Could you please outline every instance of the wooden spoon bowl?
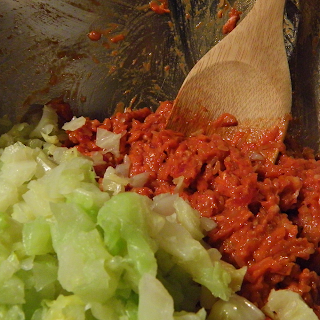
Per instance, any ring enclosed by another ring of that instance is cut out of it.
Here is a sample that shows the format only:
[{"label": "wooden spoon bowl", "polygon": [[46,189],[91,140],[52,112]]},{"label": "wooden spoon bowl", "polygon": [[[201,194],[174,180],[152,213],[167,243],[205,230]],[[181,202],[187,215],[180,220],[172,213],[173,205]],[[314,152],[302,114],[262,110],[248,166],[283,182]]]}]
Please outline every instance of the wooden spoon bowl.
[{"label": "wooden spoon bowl", "polygon": [[187,76],[176,98],[171,116],[167,127],[189,135],[200,131],[210,135],[218,130],[212,121],[225,113],[229,113],[236,117],[238,121],[237,131],[247,127],[254,130],[256,138],[260,136],[257,130],[263,132],[275,126],[279,127],[283,137],[287,127],[287,116],[291,111],[292,95],[290,73],[284,44],[283,29],[283,15],[285,0],[257,0],[253,8],[239,25],[229,34],[200,59]]}]

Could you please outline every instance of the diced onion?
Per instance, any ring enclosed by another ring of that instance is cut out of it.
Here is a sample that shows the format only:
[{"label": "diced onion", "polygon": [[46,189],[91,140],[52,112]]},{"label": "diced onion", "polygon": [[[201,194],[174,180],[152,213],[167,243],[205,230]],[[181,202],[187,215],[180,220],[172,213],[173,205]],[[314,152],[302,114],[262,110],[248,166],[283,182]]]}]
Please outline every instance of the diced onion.
[{"label": "diced onion", "polygon": [[261,160],[261,161],[265,160],[265,158],[261,153],[253,152],[250,156],[250,160]]},{"label": "diced onion", "polygon": [[114,156],[118,157],[120,154],[120,149],[119,151],[120,145],[120,140],[122,136],[122,134],[116,134],[112,132],[105,129],[99,128],[97,129],[96,140],[96,145],[101,148],[108,152],[112,153]]},{"label": "diced onion", "polygon": [[156,212],[164,216],[169,216],[173,214],[176,210],[174,206],[174,203],[178,197],[178,195],[176,194],[172,194],[166,193],[164,194],[160,194],[154,197],[153,200],[153,204],[152,209]]},{"label": "diced onion", "polygon": [[63,126],[62,129],[68,131],[74,131],[80,128],[84,125],[85,125],[86,121],[85,117],[81,116],[82,117],[73,117],[71,121],[70,122],[66,122]]},{"label": "diced onion", "polygon": [[143,187],[145,185],[149,178],[150,174],[148,172],[145,172],[138,174],[132,177],[131,176],[130,183],[133,188],[134,187]]},{"label": "diced onion", "polygon": [[184,176],[179,176],[181,177],[175,178],[174,177],[173,182],[176,186],[174,191],[176,192],[174,193],[178,193],[183,189],[184,185]]},{"label": "diced onion", "polygon": [[102,186],[104,191],[109,191],[113,193],[113,195],[115,195],[121,192],[125,192],[125,186],[129,184],[129,179],[124,177],[120,177],[120,176],[116,174],[115,169],[112,167],[108,167],[106,171],[105,172],[102,182]]},{"label": "diced onion", "polygon": [[117,174],[123,177],[129,177],[130,164],[131,164],[130,160],[128,155],[125,155],[122,163],[116,166],[115,170]]},{"label": "diced onion", "polygon": [[97,151],[98,152],[92,152],[91,154],[91,158],[93,161],[93,165],[95,166],[105,164],[106,162],[104,161],[102,153],[101,153]]}]

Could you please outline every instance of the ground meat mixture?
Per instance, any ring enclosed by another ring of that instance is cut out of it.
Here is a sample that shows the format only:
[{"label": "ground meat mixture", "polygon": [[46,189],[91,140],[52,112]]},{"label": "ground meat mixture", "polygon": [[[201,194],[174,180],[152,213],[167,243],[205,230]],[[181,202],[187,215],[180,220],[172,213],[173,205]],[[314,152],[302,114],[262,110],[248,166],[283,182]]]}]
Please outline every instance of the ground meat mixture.
[{"label": "ground meat mixture", "polygon": [[82,154],[89,155],[94,151],[102,151],[95,143],[96,128],[103,128],[110,131],[123,134],[120,145],[120,156],[116,158],[110,152],[103,155],[106,164],[96,167],[97,176],[102,177],[107,166],[115,166],[123,161],[124,155],[128,154],[130,159],[130,176],[145,172],[149,173],[148,181],[143,187],[135,188],[128,185],[127,189],[151,197],[165,192],[178,193],[204,216],[213,219],[217,224],[217,228],[208,233],[207,240],[210,245],[219,249],[224,259],[237,267],[248,266],[248,270],[240,293],[261,308],[265,303],[271,288],[288,288],[299,293],[320,318],[320,277],[320,246],[320,161],[315,160],[309,151],[307,158],[296,158],[287,154],[285,144],[281,148],[281,153],[276,164],[259,157],[253,157],[230,141],[224,140],[218,135],[207,136],[200,134],[186,138],[180,133],[164,129],[171,103],[162,103],[155,114],[148,109],[144,109],[119,113],[101,122],[88,119],[85,126],[69,133],[69,139],[65,144],[70,147],[75,146]]}]

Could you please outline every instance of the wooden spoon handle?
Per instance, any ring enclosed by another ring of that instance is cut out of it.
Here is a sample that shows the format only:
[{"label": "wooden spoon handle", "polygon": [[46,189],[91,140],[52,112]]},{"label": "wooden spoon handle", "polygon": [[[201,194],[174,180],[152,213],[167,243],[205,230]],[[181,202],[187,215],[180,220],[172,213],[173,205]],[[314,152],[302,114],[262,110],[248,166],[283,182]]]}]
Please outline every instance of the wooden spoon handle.
[{"label": "wooden spoon handle", "polygon": [[[233,60],[245,62],[261,70],[264,74],[268,74],[275,79],[275,83],[279,83],[278,76],[283,76],[283,72],[274,72],[273,64],[288,70],[286,58],[286,53],[284,44],[283,29],[283,15],[285,0],[258,0],[248,15],[236,29],[237,32],[231,35],[226,47],[222,42],[221,51],[227,52],[228,60]],[[264,52],[264,54],[259,54],[259,50]],[[250,32],[250,36],[248,36],[247,32]],[[290,77],[285,75],[289,79]]]},{"label": "wooden spoon handle", "polygon": [[[283,33],[283,15],[285,0],[257,0],[253,8],[234,30],[215,46],[195,65],[186,78],[175,100],[172,116],[169,120],[168,127],[180,129],[184,132],[194,132],[197,128],[205,128],[209,122],[226,112],[233,114],[242,125],[258,127],[269,127],[291,111],[292,95],[290,73],[285,49]],[[203,119],[202,126],[198,123],[197,119]],[[193,121],[192,125],[185,123]],[[179,127],[174,123],[180,122]]]},{"label": "wooden spoon handle", "polygon": [[[232,61],[238,61],[252,66],[256,68],[262,73],[269,77],[276,86],[284,81],[288,85],[289,78],[287,62],[282,60],[286,57],[283,34],[283,15],[285,0],[257,0],[252,9],[245,18],[236,28],[211,50],[195,65],[186,78],[183,85],[191,78],[203,70],[210,68],[211,65],[221,62]],[[291,102],[287,109],[289,113],[291,106]],[[274,67],[275,63],[278,67],[278,71]],[[284,62],[279,65],[279,60]],[[281,87],[278,91],[282,91]],[[260,51],[264,52],[262,55]]]},{"label": "wooden spoon handle", "polygon": [[[238,136],[237,132],[241,131],[241,135],[245,134],[249,143],[258,146],[261,139],[269,132],[278,132],[274,142],[281,142],[286,131],[288,120],[288,115],[291,110],[292,93],[289,67],[284,43],[283,28],[283,15],[285,0],[257,0],[253,8],[239,25],[229,34],[206,54],[192,69],[185,80],[175,100],[173,110],[168,122],[167,127],[181,132],[188,135],[201,131],[207,134],[218,132],[229,139]],[[225,113],[230,113],[236,117],[239,125],[231,130],[218,130],[212,122]],[[266,157],[274,159],[279,146],[275,146]]]}]

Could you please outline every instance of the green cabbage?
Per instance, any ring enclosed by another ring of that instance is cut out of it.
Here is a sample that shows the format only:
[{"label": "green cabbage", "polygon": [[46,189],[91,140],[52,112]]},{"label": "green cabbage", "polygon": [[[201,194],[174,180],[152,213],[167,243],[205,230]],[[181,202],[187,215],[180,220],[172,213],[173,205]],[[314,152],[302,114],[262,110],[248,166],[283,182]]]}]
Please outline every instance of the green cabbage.
[{"label": "green cabbage", "polygon": [[209,315],[207,320],[241,320],[245,319],[256,320],[264,320],[265,316],[262,311],[261,311],[253,304],[246,299],[240,296],[233,294],[228,301],[219,300],[213,304]]},{"label": "green cabbage", "polygon": [[[101,191],[96,180],[92,161],[71,149],[63,148],[50,142],[49,135],[57,132],[57,127],[51,123],[52,110],[46,109],[50,116],[33,129],[26,125],[22,126],[22,136],[8,134],[5,141],[12,141],[1,150],[0,163],[0,179],[2,186],[0,193],[0,311],[5,319],[30,319],[34,320],[63,319],[141,319],[153,317],[153,311],[158,308],[163,314],[162,319],[204,320],[208,312],[198,307],[201,285],[206,287],[216,296],[227,300],[233,291],[231,287],[234,269],[227,270],[219,260],[214,261],[199,240],[204,236],[198,214],[183,200],[176,195],[171,202],[170,215],[164,215],[157,212],[155,203],[147,197],[128,192],[118,193]],[[159,299],[163,297],[164,305]]]},{"label": "green cabbage", "polygon": [[264,312],[272,319],[277,320],[300,320],[304,319],[313,320],[317,320],[318,318],[314,312],[304,301],[298,293],[288,290],[272,290],[269,295],[267,304],[263,308]]}]

